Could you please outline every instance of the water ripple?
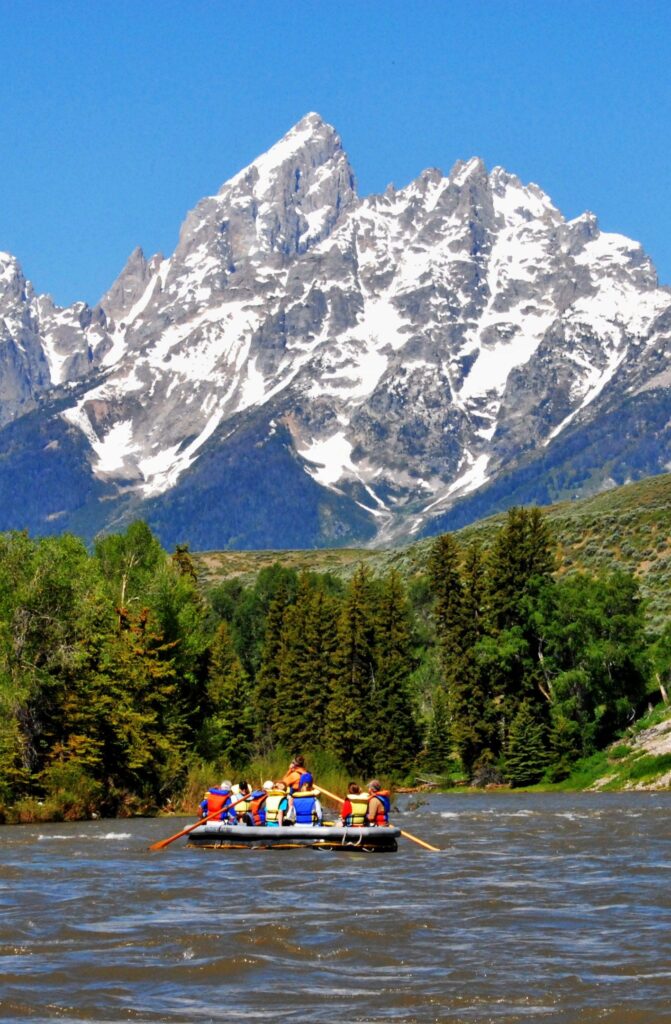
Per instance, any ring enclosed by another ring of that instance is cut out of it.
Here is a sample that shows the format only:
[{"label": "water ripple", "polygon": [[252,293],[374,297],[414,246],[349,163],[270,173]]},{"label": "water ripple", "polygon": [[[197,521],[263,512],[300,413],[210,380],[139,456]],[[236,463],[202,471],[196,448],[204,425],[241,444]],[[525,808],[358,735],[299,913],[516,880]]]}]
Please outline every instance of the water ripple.
[{"label": "water ripple", "polygon": [[431,796],[415,818],[401,808],[397,822],[445,851],[435,856],[405,841],[397,854],[370,856],[309,851],[200,851],[179,843],[152,855],[146,846],[181,826],[181,820],[144,820],[0,829],[0,1021],[160,1021],[169,1024],[216,1021],[359,1022],[393,1021],[459,1024],[598,1024],[668,1024],[671,964],[667,949],[671,910],[666,884],[671,843],[671,794],[487,795]]}]

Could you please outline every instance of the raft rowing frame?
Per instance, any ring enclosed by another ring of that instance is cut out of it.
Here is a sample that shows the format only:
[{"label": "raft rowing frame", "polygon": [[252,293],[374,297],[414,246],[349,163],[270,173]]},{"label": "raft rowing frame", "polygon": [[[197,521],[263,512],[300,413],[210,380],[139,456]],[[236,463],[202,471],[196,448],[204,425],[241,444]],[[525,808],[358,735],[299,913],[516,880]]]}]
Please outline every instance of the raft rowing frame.
[{"label": "raft rowing frame", "polygon": [[312,826],[260,826],[232,825],[216,822],[209,822],[192,831],[188,838],[188,845],[200,849],[281,849],[311,848],[315,849],[372,852],[395,852],[398,848],[397,839],[401,833],[399,828],[382,826],[366,827]]}]

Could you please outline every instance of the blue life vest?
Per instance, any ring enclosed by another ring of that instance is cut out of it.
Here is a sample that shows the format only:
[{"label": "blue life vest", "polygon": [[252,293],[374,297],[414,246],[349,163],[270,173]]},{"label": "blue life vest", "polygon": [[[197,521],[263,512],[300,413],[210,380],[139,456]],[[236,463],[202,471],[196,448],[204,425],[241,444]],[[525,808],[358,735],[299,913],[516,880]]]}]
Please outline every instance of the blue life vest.
[{"label": "blue life vest", "polygon": [[375,818],[375,820],[368,822],[372,825],[389,825],[389,814],[391,807],[390,797],[388,791],[379,791],[370,795],[370,800],[377,798],[382,805],[383,811],[378,813]]},{"label": "blue life vest", "polygon": [[296,817],[295,818],[295,825],[315,825],[322,824],[317,812],[316,803],[317,799],[320,794],[320,790],[311,790],[294,793],[293,798]]}]

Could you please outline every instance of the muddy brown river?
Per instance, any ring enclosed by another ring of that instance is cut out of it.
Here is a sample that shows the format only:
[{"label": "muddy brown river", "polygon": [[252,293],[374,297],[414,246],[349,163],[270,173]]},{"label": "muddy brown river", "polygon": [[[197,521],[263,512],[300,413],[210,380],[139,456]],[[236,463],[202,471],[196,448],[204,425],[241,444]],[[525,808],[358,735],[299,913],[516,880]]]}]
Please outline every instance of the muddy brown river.
[{"label": "muddy brown river", "polygon": [[432,796],[411,814],[403,797],[394,821],[443,850],[435,855],[404,839],[395,854],[189,849],[182,840],[155,854],[146,846],[183,828],[185,819],[113,821],[0,828],[0,1021],[201,1022],[227,1021],[328,1022],[425,1022],[581,1024],[651,1024],[671,1021],[671,794],[670,793]]}]

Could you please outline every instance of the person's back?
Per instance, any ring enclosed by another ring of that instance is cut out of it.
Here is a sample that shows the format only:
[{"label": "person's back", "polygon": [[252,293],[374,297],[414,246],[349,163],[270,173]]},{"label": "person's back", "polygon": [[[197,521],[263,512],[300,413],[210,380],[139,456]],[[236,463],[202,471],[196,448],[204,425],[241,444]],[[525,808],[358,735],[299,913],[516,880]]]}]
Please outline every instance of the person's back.
[{"label": "person's back", "polygon": [[221,783],[219,787],[211,787],[207,792],[204,799],[206,815],[214,814],[220,810],[219,820],[231,823],[237,823],[237,817],[235,813],[235,809],[231,807],[231,792],[232,788],[231,783],[226,780]]},{"label": "person's back", "polygon": [[349,827],[363,827],[367,822],[369,799],[368,794],[362,794],[359,786],[355,783],[351,782],[348,787],[347,795],[341,809],[339,824]]},{"label": "person's back", "polygon": [[251,802],[251,788],[246,781],[241,781],[238,786],[238,796],[235,802],[235,813],[239,824],[251,824],[250,804]]},{"label": "person's back", "polygon": [[284,782],[277,782],[274,786],[267,794],[265,805],[266,819],[266,827],[276,827],[281,826],[287,823],[285,819],[288,813],[290,797]]},{"label": "person's back", "polygon": [[259,789],[254,790],[251,794],[249,805],[251,820],[251,824],[258,827],[266,825],[266,812],[265,805],[268,793],[273,787],[273,783],[268,781]]},{"label": "person's back", "polygon": [[368,787],[369,796],[367,817],[369,825],[380,826],[389,826],[389,813],[391,805],[390,794],[388,791],[382,789],[381,783],[377,780],[372,780]]},{"label": "person's back", "polygon": [[290,793],[298,789],[301,783],[301,779],[305,772],[305,765],[303,756],[299,755],[292,760],[287,771],[281,780],[286,786]]},{"label": "person's back", "polygon": [[293,802],[295,814],[295,826],[307,826],[322,825],[323,814],[319,798],[321,791],[313,786],[312,775],[307,772],[303,777],[303,782],[299,791],[293,794]]}]

